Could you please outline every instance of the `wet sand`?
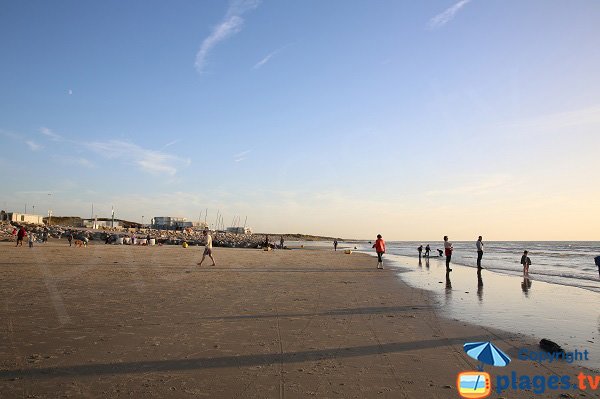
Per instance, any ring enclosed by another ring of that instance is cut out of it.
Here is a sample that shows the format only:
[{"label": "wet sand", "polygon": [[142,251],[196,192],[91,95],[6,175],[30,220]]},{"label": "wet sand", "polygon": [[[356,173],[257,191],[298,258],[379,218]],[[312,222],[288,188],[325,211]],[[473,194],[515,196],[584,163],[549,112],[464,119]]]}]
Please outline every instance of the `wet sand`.
[{"label": "wet sand", "polygon": [[[525,342],[523,337],[444,318],[444,307],[426,291],[412,288],[397,278],[395,269],[376,270],[374,260],[367,255],[318,250],[271,251],[215,248],[217,267],[197,267],[202,247],[139,247],[92,245],[87,248],[70,248],[59,240],[32,248],[13,248],[10,243],[0,243],[0,291],[4,300],[0,312],[0,397],[161,397],[286,398],[316,397],[367,398],[456,398],[456,373],[476,369],[477,362],[462,352],[463,342],[492,340],[514,359],[508,367],[485,370],[509,375],[512,370],[521,375],[577,375],[582,368],[563,363],[541,364],[516,359],[519,347],[537,350],[533,341]],[[508,392],[490,397],[534,398],[531,390]],[[549,391],[535,397],[558,398],[563,391]],[[577,398],[579,391],[568,391]],[[598,397],[588,391],[586,397]]]}]

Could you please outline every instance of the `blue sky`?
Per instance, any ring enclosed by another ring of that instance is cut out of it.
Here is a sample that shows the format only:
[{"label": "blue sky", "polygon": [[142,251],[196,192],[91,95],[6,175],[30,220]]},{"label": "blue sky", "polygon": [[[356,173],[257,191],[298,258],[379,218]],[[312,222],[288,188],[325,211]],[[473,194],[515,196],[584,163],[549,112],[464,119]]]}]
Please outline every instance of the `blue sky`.
[{"label": "blue sky", "polygon": [[195,219],[207,208],[210,221],[219,209],[228,225],[237,214],[259,231],[296,232],[366,238],[381,233],[390,239],[437,239],[446,233],[459,240],[483,235],[491,239],[598,239],[600,190],[597,186],[600,110],[599,2],[595,1],[489,1],[477,0],[412,2],[388,1],[264,1],[207,1],[5,2],[0,20],[0,42],[3,54],[0,70],[0,125],[3,209],[23,211],[24,205],[55,214],[89,216],[93,202],[96,215],[108,216],[113,203],[120,218],[141,221],[141,216],[177,215]]}]

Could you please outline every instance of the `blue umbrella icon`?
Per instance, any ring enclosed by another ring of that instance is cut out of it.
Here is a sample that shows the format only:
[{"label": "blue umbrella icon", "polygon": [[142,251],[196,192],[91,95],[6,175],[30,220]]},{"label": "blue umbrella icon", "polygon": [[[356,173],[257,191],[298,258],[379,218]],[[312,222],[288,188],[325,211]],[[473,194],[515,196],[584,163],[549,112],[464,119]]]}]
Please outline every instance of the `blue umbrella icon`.
[{"label": "blue umbrella icon", "polygon": [[503,367],[509,364],[511,360],[508,356],[497,347],[490,342],[473,342],[471,343],[465,343],[463,347],[465,352],[471,357],[479,361],[481,363],[478,367],[479,371],[483,370],[483,364],[487,364],[489,365]]}]

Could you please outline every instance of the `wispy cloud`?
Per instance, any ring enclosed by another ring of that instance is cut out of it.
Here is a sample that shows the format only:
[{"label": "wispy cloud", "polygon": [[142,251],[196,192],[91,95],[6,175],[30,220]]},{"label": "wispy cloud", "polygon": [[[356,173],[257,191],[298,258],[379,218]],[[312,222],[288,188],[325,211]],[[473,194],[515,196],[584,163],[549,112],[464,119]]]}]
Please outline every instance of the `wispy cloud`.
[{"label": "wispy cloud", "polygon": [[105,142],[94,142],[86,144],[88,148],[100,155],[110,159],[130,160],[142,170],[154,174],[165,174],[173,176],[177,173],[178,167],[190,165],[190,159],[184,159],[159,151],[147,149],[141,147],[133,143],[119,140],[110,140]]},{"label": "wispy cloud", "polygon": [[43,147],[32,140],[26,140],[25,142],[31,151],[37,151],[41,149]]},{"label": "wispy cloud", "polygon": [[442,27],[453,19],[458,11],[468,4],[472,0],[461,0],[456,3],[441,13],[437,15],[430,19],[428,24],[428,28],[432,30],[438,29]]},{"label": "wispy cloud", "polygon": [[551,130],[557,130],[583,126],[596,127],[600,127],[600,104],[596,104],[585,108],[574,110],[549,114],[527,119],[516,122],[503,125],[500,127],[512,129],[526,130],[532,132],[545,132]]},{"label": "wispy cloud", "polygon": [[87,144],[90,149],[103,156],[110,159],[130,159],[142,170],[152,173],[164,173],[172,176],[176,174],[177,170],[177,164],[181,164],[181,160],[174,156],[158,151],[145,149],[133,143],[117,140],[110,140],[105,142],[94,142]]},{"label": "wispy cloud", "polygon": [[244,151],[234,155],[233,158],[234,158],[234,162],[240,162],[246,159],[247,158],[246,155],[248,155],[251,151],[252,150],[247,150],[245,151]]},{"label": "wispy cloud", "polygon": [[504,174],[497,174],[489,176],[477,176],[477,181],[468,183],[445,189],[427,191],[424,195],[431,197],[437,197],[441,196],[446,197],[450,196],[481,195],[488,194],[504,187],[508,184],[512,182],[511,176]]},{"label": "wispy cloud", "polygon": [[259,62],[254,65],[254,69],[257,69],[261,67],[267,63],[277,52],[278,51],[273,51],[262,59]]},{"label": "wispy cloud", "polygon": [[171,146],[181,141],[181,139],[177,139],[173,140],[169,142],[163,146],[163,149]]},{"label": "wispy cloud", "polygon": [[41,134],[49,138],[54,141],[60,141],[64,138],[58,134],[57,134],[50,129],[46,127],[41,127],[39,130]]},{"label": "wispy cloud", "polygon": [[69,166],[78,166],[88,168],[94,168],[95,164],[87,158],[81,157],[77,157],[61,156],[55,155],[51,157],[57,162]]},{"label": "wispy cloud", "polygon": [[286,45],[280,48],[273,51],[267,55],[254,65],[253,69],[258,69],[264,65],[268,62],[277,54],[285,49],[290,46],[290,44],[286,44]]},{"label": "wispy cloud", "polygon": [[224,18],[218,25],[214,27],[210,35],[204,39],[196,55],[195,66],[198,73],[203,74],[209,53],[217,44],[239,32],[242,28],[244,21],[242,17],[244,13],[255,8],[260,4],[260,0],[236,0],[231,2]]}]

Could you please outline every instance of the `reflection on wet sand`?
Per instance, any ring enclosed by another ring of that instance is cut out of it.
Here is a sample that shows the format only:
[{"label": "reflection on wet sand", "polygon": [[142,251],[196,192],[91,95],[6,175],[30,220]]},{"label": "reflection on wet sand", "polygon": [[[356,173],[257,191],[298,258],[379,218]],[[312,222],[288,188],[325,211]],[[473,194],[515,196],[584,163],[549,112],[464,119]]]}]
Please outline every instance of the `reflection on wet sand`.
[{"label": "reflection on wet sand", "polygon": [[523,277],[523,281],[521,282],[521,286],[522,290],[526,297],[528,297],[529,293],[529,289],[531,288],[532,283],[528,275],[526,273]]},{"label": "reflection on wet sand", "polygon": [[450,278],[450,273],[447,269],[446,273],[445,282],[445,286],[446,298],[449,299],[450,299],[452,291],[452,286]]},{"label": "reflection on wet sand", "polygon": [[477,291],[477,295],[480,302],[483,300],[483,281],[481,273],[481,269],[478,269],[477,272],[478,283],[477,286],[478,287]]}]

